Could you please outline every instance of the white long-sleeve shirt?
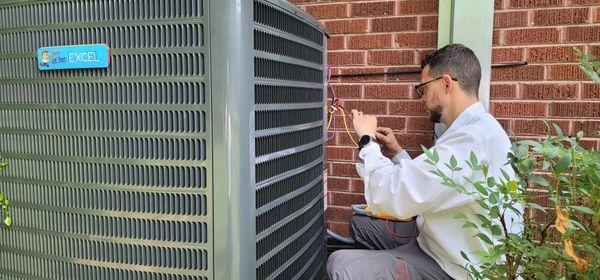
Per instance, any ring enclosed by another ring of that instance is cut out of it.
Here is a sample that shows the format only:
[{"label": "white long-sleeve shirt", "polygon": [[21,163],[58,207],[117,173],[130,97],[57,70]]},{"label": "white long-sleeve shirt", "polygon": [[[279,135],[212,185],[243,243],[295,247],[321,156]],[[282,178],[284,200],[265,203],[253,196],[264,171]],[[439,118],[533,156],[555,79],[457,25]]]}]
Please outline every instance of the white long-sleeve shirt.
[{"label": "white long-sleeve shirt", "polygon": [[[441,184],[442,180],[437,176],[429,172],[434,167],[424,161],[428,159],[424,154],[412,160],[405,151],[391,160],[382,155],[378,144],[369,144],[361,150],[359,155],[363,162],[357,165],[357,170],[365,184],[365,198],[369,207],[376,211],[393,215],[399,218],[409,218],[417,215],[417,224],[420,231],[417,241],[422,250],[432,257],[448,275],[456,279],[467,279],[467,272],[457,264],[464,266],[466,262],[461,255],[461,251],[465,252],[470,260],[478,260],[471,252],[485,249],[487,245],[474,236],[478,232],[471,228],[463,228],[464,220],[451,218],[457,213],[463,213],[472,221],[477,221],[474,213],[482,213],[482,208],[473,200],[466,195],[459,193],[452,188]],[[453,154],[463,170],[452,175],[457,183],[464,183],[463,176],[481,181],[482,175],[473,174],[465,162],[469,160],[472,150],[479,161],[489,166],[489,176],[502,179],[501,168],[512,177],[514,173],[507,163],[507,155],[511,146],[509,138],[499,123],[486,111],[480,102],[467,107],[437,141],[434,147],[439,154],[440,160],[438,167],[448,175],[453,173],[443,165],[450,162],[450,158]],[[507,219],[508,226],[515,232],[520,229],[513,229],[514,223]],[[491,233],[483,232],[491,237]]]}]

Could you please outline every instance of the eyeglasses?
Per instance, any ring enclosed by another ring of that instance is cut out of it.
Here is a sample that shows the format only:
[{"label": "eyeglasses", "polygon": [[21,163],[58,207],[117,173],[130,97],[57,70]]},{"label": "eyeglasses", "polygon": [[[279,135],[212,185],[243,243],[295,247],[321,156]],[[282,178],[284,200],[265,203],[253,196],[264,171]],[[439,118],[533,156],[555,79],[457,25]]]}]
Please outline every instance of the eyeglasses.
[{"label": "eyeglasses", "polygon": [[[428,81],[415,86],[417,97],[419,99],[423,97],[425,93],[426,87],[423,87],[429,83],[436,81],[443,78],[443,76]],[[458,79],[450,77],[454,81],[458,81]]]}]

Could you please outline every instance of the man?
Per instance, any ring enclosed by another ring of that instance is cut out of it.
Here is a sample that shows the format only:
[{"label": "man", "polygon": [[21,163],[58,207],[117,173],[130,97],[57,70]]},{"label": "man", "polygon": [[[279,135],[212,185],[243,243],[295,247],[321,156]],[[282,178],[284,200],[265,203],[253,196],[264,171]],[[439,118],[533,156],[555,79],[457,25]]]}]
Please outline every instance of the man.
[{"label": "man", "polygon": [[[457,213],[463,213],[470,219],[475,220],[475,214],[483,212],[480,206],[467,196],[441,184],[440,178],[429,172],[432,168],[425,155],[412,159],[398,144],[390,128],[377,127],[377,118],[352,110],[355,132],[361,139],[360,157],[364,164],[357,164],[357,170],[365,184],[365,198],[370,208],[378,212],[389,214],[401,219],[417,216],[416,222],[393,222],[362,216],[354,216],[350,223],[350,233],[357,243],[371,250],[342,250],[334,252],[328,259],[327,269],[330,279],[467,279],[467,272],[462,268],[466,263],[460,252],[465,252],[472,261],[478,258],[471,253],[486,248],[485,244],[473,235],[478,232],[470,228],[463,228],[463,221],[451,218]],[[511,144],[502,127],[484,108],[477,98],[481,74],[479,61],[470,49],[460,44],[453,44],[445,47],[426,57],[422,63],[421,83],[416,88],[417,97],[423,98],[431,121],[444,123],[447,129],[436,142],[434,149],[439,153],[440,161],[438,167],[448,174],[452,173],[444,166],[453,154],[464,169],[453,174],[455,181],[464,183],[463,176],[481,179],[481,174],[471,172],[465,162],[473,151],[480,162],[489,165],[489,176],[500,177],[501,168],[513,177],[512,169],[505,165]]]}]

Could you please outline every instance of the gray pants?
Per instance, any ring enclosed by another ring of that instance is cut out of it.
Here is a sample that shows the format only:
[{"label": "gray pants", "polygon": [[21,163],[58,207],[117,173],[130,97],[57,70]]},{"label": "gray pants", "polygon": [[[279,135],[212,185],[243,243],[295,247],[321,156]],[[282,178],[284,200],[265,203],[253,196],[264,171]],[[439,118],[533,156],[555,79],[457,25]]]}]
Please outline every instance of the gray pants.
[{"label": "gray pants", "polygon": [[451,279],[432,258],[420,249],[416,240],[418,229],[415,222],[396,222],[356,215],[351,218],[350,225],[350,234],[357,244],[363,246],[365,250],[340,250],[331,254],[327,263],[327,272],[330,279],[335,280],[369,280],[373,279],[390,280],[408,280],[437,279],[444,280]]}]

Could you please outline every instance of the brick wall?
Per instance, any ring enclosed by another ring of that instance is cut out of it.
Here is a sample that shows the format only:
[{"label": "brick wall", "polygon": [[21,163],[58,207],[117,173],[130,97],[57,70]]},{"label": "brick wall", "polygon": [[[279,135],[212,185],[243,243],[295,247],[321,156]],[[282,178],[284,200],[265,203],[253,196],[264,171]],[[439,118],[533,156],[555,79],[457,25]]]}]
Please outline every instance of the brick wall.
[{"label": "brick wall", "polygon": [[[492,63],[528,61],[530,65],[512,68],[496,68],[492,69],[491,100],[491,111],[509,133],[517,139],[537,139],[546,131],[542,120],[554,121],[568,134],[582,130],[586,133],[585,146],[600,148],[599,138],[593,135],[600,123],[600,88],[592,83],[577,67],[572,48],[577,47],[587,52],[600,55],[600,0],[495,0],[495,7]],[[423,56],[437,47],[437,0],[353,1],[329,0],[291,0],[323,23],[332,35],[329,41],[329,62],[333,67],[333,74],[372,73],[417,69]],[[419,74],[402,74],[398,75],[377,75],[362,77],[343,77],[332,80],[333,88],[346,109],[356,108],[379,117],[380,125],[392,127],[401,145],[414,156],[419,154],[419,145],[431,146],[433,141],[432,129],[421,101],[415,100],[413,86],[419,82]],[[347,221],[351,215],[350,204],[364,202],[362,195],[364,187],[354,168],[358,153],[343,130],[341,119],[336,119],[337,134],[328,142],[328,203],[327,218],[330,229],[347,234]]]}]

